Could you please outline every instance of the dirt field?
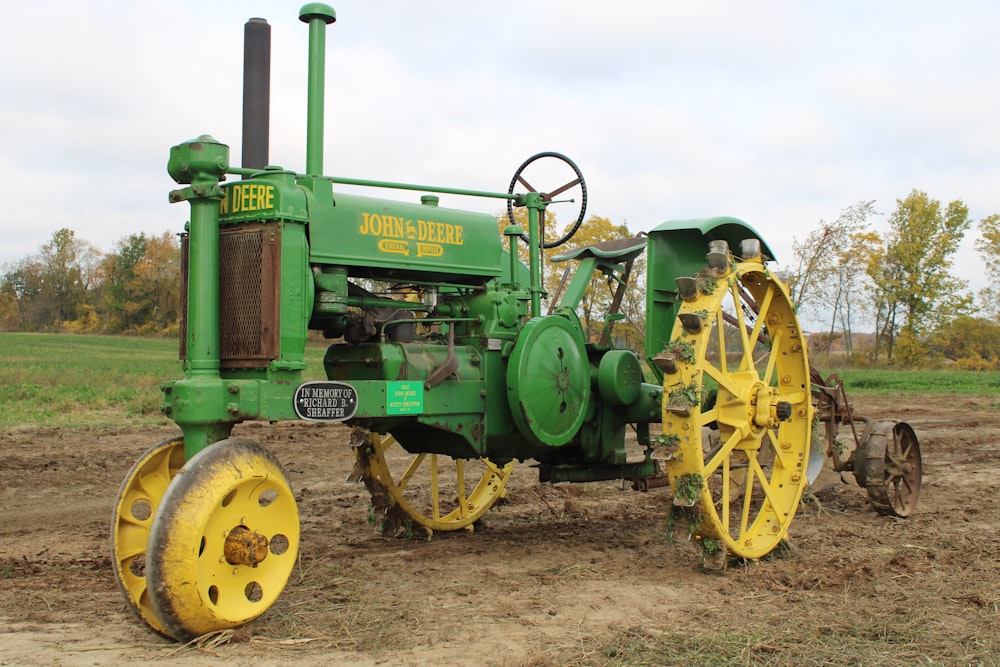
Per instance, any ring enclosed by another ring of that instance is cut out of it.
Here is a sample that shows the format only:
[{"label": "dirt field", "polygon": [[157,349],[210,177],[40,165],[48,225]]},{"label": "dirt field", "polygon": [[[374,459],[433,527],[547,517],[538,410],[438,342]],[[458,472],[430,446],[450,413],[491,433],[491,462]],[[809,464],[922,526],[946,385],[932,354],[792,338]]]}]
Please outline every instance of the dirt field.
[{"label": "dirt field", "polygon": [[151,633],[126,610],[114,583],[108,549],[108,526],[115,494],[134,458],[175,431],[23,431],[0,433],[0,665],[109,665],[122,663],[416,665],[804,664],[1000,664],[1000,407],[990,399],[943,396],[855,402],[856,409],[873,417],[905,419],[916,429],[923,450],[925,473],[921,503],[914,518],[901,520],[876,516],[860,486],[841,485],[807,498],[791,530],[789,548],[778,556],[711,575],[700,571],[701,557],[689,542],[669,542],[664,521],[670,502],[668,489],[639,494],[614,483],[567,486],[538,485],[535,470],[520,465],[509,486],[509,501],[473,533],[437,535],[431,541],[382,538],[366,520],[370,502],[362,485],[344,482],[353,464],[345,428],[304,424],[242,425],[237,433],[264,441],[288,469],[302,511],[302,560],[282,598],[262,617],[244,628],[183,648]]}]

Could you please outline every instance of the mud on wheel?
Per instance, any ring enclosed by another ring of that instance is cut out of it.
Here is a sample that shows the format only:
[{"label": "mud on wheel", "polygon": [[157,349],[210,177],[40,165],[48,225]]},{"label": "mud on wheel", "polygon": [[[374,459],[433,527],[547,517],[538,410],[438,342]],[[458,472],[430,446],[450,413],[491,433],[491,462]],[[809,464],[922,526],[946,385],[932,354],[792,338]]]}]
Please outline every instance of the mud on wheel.
[{"label": "mud on wheel", "polygon": [[658,365],[664,368],[663,435],[677,450],[667,467],[676,506],[682,506],[706,554],[721,552],[751,560],[768,554],[785,538],[805,487],[812,414],[808,364],[802,334],[785,286],[765,266],[755,243],[745,244],[743,261],[734,261],[725,242],[714,241],[709,256],[709,266],[693,278],[677,279],[682,302],[669,342]]},{"label": "mud on wheel", "polygon": [[171,637],[184,641],[214,630],[236,627],[256,618],[274,603],[287,582],[297,559],[300,532],[298,511],[291,487],[279,462],[269,451],[250,441],[228,438],[207,447],[188,460],[164,492],[150,529],[147,550],[146,575],[150,605],[158,621]]}]

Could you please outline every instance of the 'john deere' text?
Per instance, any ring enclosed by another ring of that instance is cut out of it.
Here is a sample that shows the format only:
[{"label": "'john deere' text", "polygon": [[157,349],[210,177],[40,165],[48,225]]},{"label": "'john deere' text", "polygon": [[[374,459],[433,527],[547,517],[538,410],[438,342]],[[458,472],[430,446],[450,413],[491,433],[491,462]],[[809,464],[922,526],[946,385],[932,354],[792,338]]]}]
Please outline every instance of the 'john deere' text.
[{"label": "'john deere' text", "polygon": [[392,239],[403,239],[429,243],[437,243],[453,245],[463,245],[463,227],[457,224],[420,220],[405,219],[394,216],[363,212],[363,221],[359,228],[359,234]]}]

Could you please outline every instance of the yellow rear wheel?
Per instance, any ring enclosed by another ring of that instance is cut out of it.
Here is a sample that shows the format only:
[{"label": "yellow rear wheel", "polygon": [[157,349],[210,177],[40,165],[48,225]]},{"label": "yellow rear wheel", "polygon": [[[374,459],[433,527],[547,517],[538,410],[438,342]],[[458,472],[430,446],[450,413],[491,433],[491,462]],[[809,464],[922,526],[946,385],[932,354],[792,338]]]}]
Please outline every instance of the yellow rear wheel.
[{"label": "yellow rear wheel", "polygon": [[148,544],[146,574],[150,605],[168,633],[182,642],[212,631],[242,625],[266,611],[281,593],[297,560],[300,528],[295,498],[283,469],[271,453],[253,442],[233,438],[215,443],[191,458],[167,489],[154,518]]},{"label": "yellow rear wheel", "polygon": [[742,262],[719,261],[696,276],[694,289],[680,290],[684,299],[665,354],[677,363],[664,374],[663,435],[678,450],[667,466],[676,505],[691,507],[686,514],[707,555],[724,549],[731,555],[751,559],[766,555],[784,539],[798,506],[805,485],[812,416],[808,365],[803,337],[785,286],[755,257]]},{"label": "yellow rear wheel", "polygon": [[501,498],[514,465],[513,461],[503,466],[495,465],[487,459],[458,459],[431,453],[409,454],[389,435],[371,433],[367,443],[357,447],[358,464],[373,500],[374,512],[383,534],[406,534],[416,524],[432,531],[451,531],[469,527]]},{"label": "yellow rear wheel", "polygon": [[131,611],[157,633],[168,636],[150,605],[145,574],[147,542],[155,513],[170,482],[185,463],[183,439],[178,437],[166,440],[154,446],[138,459],[127,474],[118,494],[112,516],[110,542],[114,574],[118,587]]}]

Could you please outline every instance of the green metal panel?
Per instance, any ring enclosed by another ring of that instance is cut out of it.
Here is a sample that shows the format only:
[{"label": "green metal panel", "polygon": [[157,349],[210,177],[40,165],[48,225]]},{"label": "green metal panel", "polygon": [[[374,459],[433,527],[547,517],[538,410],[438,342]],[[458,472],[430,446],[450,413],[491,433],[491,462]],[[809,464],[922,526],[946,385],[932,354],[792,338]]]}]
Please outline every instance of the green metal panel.
[{"label": "green metal panel", "polygon": [[557,315],[533,318],[524,326],[510,357],[507,372],[507,393],[512,415],[522,434],[535,445],[558,447],[571,442],[584,421],[590,398],[590,369],[581,328],[578,322],[570,322]]},{"label": "green metal panel", "polygon": [[715,240],[726,240],[733,252],[738,254],[741,241],[752,237],[761,240],[762,251],[766,258],[775,259],[774,255],[761,236],[746,222],[738,218],[727,216],[718,216],[705,218],[682,219],[666,221],[649,232],[649,236],[677,231],[691,230],[699,232],[704,239],[705,250],[702,254],[706,254],[708,241]]},{"label": "green metal panel", "polygon": [[281,264],[281,282],[279,287],[280,309],[280,351],[279,362],[271,365],[292,370],[300,370],[305,368],[304,356],[310,318],[314,304],[315,291],[313,287],[313,277],[309,263],[309,251],[306,225],[288,222],[283,225]]},{"label": "green metal panel", "polygon": [[305,192],[296,185],[294,173],[268,167],[268,169],[255,173],[253,178],[226,184],[222,187],[224,195],[219,204],[220,225],[242,222],[280,220],[308,221],[308,213]]},{"label": "green metal panel", "polygon": [[364,276],[376,273],[385,279],[442,280],[466,283],[481,283],[501,275],[501,242],[496,219],[492,216],[439,207],[435,205],[400,202],[346,194],[334,194],[333,205],[325,205],[317,199],[310,202],[310,220],[311,259],[314,263],[343,265],[356,268],[351,274]]}]

